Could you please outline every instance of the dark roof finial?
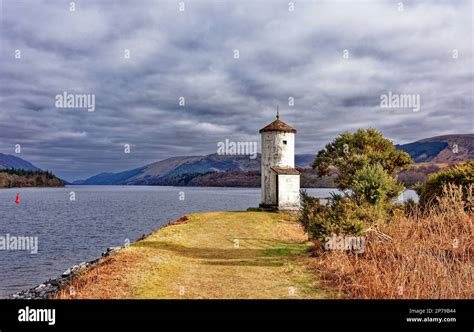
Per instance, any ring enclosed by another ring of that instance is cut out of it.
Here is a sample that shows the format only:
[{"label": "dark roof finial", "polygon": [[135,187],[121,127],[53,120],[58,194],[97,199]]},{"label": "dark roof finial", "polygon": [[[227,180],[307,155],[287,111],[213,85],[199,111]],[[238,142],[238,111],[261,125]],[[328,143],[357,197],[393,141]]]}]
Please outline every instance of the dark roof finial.
[{"label": "dark roof finial", "polygon": [[277,104],[277,109],[276,118],[273,122],[263,128],[259,131],[260,133],[267,132],[273,132],[271,131],[279,132],[296,133],[296,129],[293,128],[288,125],[279,119],[279,107]]}]

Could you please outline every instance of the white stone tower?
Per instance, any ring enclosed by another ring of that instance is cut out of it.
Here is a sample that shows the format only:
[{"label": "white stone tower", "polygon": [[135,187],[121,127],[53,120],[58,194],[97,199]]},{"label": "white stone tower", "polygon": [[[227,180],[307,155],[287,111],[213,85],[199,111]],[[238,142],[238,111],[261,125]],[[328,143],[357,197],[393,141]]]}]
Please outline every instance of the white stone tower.
[{"label": "white stone tower", "polygon": [[295,138],[296,130],[280,120],[277,112],[277,119],[260,130],[261,136],[261,147],[262,151],[261,158],[261,202],[260,207],[265,208],[275,208],[279,210],[298,210],[300,206],[300,173],[294,168],[295,154]]}]

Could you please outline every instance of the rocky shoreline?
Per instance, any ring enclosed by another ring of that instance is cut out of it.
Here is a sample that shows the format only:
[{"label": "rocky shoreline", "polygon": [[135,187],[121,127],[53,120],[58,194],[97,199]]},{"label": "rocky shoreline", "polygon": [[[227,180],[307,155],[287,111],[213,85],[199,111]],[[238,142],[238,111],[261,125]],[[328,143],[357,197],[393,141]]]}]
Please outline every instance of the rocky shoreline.
[{"label": "rocky shoreline", "polygon": [[[6,297],[8,299],[47,299],[54,296],[77,275],[92,266],[100,262],[104,258],[113,255],[118,251],[128,246],[129,245],[123,245],[125,246],[111,247],[107,248],[105,252],[102,253],[101,257],[87,262],[83,262],[72,266],[65,271],[58,277],[49,279],[46,281],[32,288],[20,291]],[[189,220],[186,215],[181,217],[166,224],[159,228],[162,228],[178,224],[186,223]],[[152,231],[151,233],[142,235],[136,242],[144,239],[153,233]]]},{"label": "rocky shoreline", "polygon": [[7,299],[47,299],[54,296],[70,281],[78,274],[93,265],[99,262],[102,258],[107,257],[115,253],[125,247],[109,247],[106,251],[102,253],[101,258],[96,259],[88,262],[84,262],[72,266],[62,273],[59,277],[50,279],[32,288],[15,293],[7,297]]}]

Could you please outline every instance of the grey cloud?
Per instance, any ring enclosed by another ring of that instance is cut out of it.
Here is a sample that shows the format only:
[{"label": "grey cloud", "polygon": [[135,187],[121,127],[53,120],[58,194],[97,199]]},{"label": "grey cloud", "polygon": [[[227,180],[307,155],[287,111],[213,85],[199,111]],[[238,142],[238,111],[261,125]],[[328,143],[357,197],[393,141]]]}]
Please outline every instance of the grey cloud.
[{"label": "grey cloud", "polygon": [[[471,44],[472,4],[468,1],[420,1],[405,4],[404,12],[397,11],[397,1],[325,2],[295,2],[295,12],[288,12],[286,2],[258,1],[208,1],[186,2],[186,12],[179,13],[176,1],[79,1],[75,13],[68,12],[68,2],[42,1],[3,1],[0,106],[0,152],[12,153],[14,144],[23,144],[24,158],[69,180],[85,177],[104,171],[119,171],[177,155],[214,153],[217,142],[227,138],[238,140],[259,140],[258,130],[274,119],[276,103],[280,105],[282,118],[298,129],[297,153],[314,153],[342,131],[371,126],[379,129],[397,144],[442,134],[472,132],[472,112],[473,58]],[[381,109],[378,105],[380,94],[388,92],[421,94],[422,105],[421,112]],[[54,96],[63,91],[74,93],[95,93],[96,112],[53,108]],[[15,49],[22,49],[22,60],[16,60],[13,56]],[[133,147],[130,156],[122,152],[126,143]],[[181,96],[186,97],[186,107],[180,107],[177,100]],[[289,96],[295,97],[295,107],[287,107]],[[341,58],[344,48],[350,51],[349,59]],[[124,59],[124,49],[131,50],[131,59]],[[233,59],[234,48],[240,50],[240,59]],[[459,59],[452,59],[453,48],[459,51]]]}]

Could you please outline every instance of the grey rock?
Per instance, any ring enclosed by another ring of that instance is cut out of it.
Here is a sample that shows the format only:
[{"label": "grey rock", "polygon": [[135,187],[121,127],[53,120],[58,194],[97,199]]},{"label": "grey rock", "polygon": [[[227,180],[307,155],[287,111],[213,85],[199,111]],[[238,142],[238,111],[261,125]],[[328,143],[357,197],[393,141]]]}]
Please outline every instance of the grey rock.
[{"label": "grey rock", "polygon": [[72,271],[72,270],[73,269],[69,268],[61,274],[61,277],[67,277],[71,275]]},{"label": "grey rock", "polygon": [[47,287],[46,286],[45,284],[41,284],[39,285],[35,288],[35,292],[36,290],[37,292],[42,290]]},{"label": "grey rock", "polygon": [[[53,296],[57,294],[64,284],[65,284],[75,277],[77,273],[99,262],[102,258],[98,258],[88,262],[82,262],[67,269],[61,275],[56,278],[51,278],[45,282],[34,287],[30,289],[20,291],[7,297],[7,298],[12,299],[46,299]],[[124,247],[108,247],[104,253],[102,253],[102,257],[106,257],[115,253]]]}]

